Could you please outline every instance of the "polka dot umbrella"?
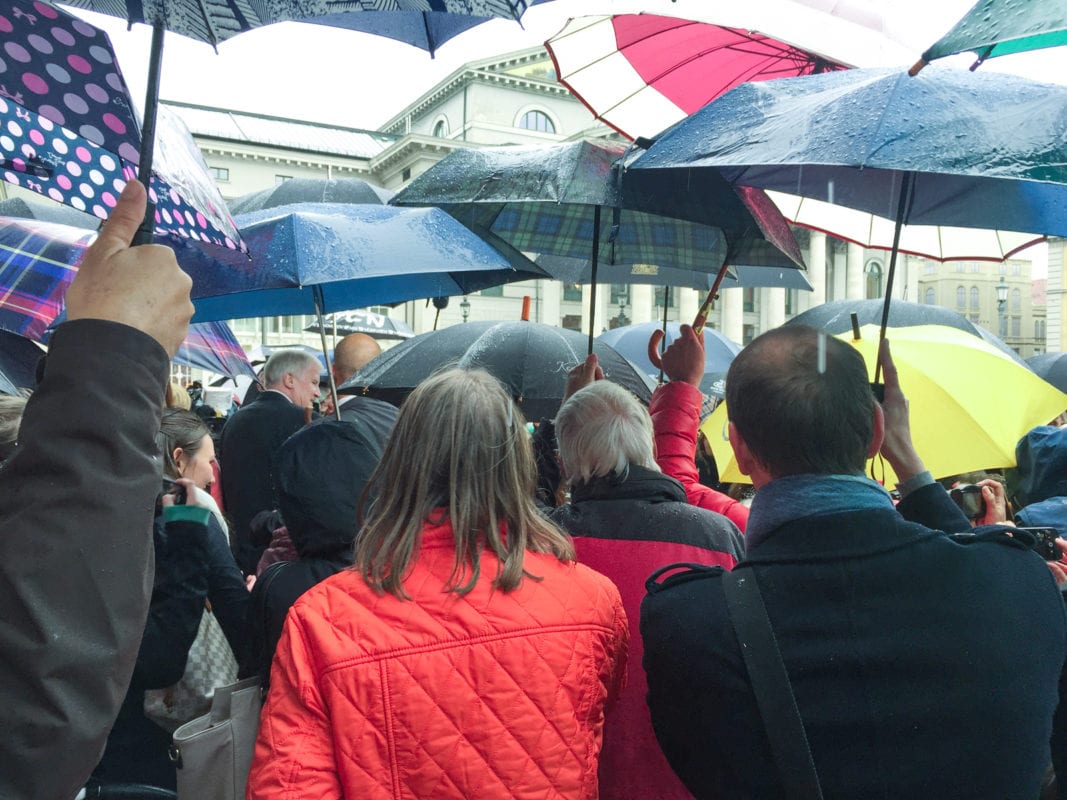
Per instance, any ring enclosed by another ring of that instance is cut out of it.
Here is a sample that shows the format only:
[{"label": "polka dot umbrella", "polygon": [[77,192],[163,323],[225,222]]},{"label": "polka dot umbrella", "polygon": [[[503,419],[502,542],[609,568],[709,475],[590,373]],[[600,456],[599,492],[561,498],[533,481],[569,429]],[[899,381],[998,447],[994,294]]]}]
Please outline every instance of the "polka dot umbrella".
[{"label": "polka dot umbrella", "polygon": [[[12,0],[0,15],[0,178],[102,219],[106,218],[126,182],[133,177],[140,160],[141,128],[134,115],[131,98],[107,36],[102,31],[44,2],[27,0]],[[156,230],[233,249],[242,248],[234,222],[187,129],[172,113],[160,115],[159,165],[148,183]]]}]

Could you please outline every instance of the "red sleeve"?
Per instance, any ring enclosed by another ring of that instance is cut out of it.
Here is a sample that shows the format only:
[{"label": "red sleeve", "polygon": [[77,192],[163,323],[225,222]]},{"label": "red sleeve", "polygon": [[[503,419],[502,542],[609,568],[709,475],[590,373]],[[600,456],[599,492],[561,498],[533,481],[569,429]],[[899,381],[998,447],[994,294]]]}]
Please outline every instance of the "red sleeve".
[{"label": "red sleeve", "polygon": [[683,381],[665,383],[656,389],[649,408],[653,424],[657,462],[664,473],[681,482],[691,504],[722,514],[734,522],[743,533],[748,519],[748,508],[724,494],[699,483],[695,458],[702,393],[697,388]]}]

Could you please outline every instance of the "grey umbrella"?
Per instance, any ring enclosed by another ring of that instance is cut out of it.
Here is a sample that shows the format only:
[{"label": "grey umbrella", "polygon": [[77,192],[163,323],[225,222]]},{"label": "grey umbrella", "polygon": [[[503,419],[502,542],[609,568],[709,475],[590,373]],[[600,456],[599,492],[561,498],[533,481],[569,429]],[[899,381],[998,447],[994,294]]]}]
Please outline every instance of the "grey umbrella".
[{"label": "grey umbrella", "polygon": [[230,212],[235,215],[281,206],[304,203],[386,204],[394,193],[358,178],[324,179],[311,179],[293,178],[263,190],[244,195],[229,202]]}]

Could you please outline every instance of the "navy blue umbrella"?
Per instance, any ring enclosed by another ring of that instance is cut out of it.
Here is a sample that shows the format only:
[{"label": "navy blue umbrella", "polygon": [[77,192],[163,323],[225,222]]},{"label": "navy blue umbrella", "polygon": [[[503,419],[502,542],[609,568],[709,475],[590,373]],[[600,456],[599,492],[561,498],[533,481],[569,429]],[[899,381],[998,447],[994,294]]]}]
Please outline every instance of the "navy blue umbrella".
[{"label": "navy blue umbrella", "polygon": [[1067,394],[1067,354],[1061,353],[1045,353],[1026,358],[1026,363],[1037,375]]},{"label": "navy blue umbrella", "polygon": [[[652,379],[658,379],[661,370],[649,360],[647,353],[650,336],[655,331],[664,329],[660,322],[645,322],[620,327],[605,332],[597,337],[597,341],[609,345],[640,368]],[[733,359],[742,347],[715,330],[705,327],[703,331],[705,347],[705,372],[700,387],[703,393],[723,398],[725,389],[725,375]],[[662,345],[664,349],[680,336],[680,323],[670,321],[666,326],[666,333]]]},{"label": "navy blue umbrella", "polygon": [[700,180],[699,172],[716,170],[736,184],[777,190],[847,206],[896,220],[896,231],[888,275],[882,326],[887,323],[900,229],[905,224],[946,225],[1067,235],[1067,87],[1042,84],[1009,75],[942,70],[912,78],[900,70],[854,70],[740,85],[661,135],[652,147],[631,166],[634,172],[667,170]]}]

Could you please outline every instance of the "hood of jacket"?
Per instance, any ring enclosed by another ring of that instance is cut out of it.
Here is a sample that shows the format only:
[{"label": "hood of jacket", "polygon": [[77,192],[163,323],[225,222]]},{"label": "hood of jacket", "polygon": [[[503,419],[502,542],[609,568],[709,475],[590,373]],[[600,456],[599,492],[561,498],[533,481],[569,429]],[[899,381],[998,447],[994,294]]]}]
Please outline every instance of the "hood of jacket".
[{"label": "hood of jacket", "polygon": [[1067,496],[1067,428],[1061,429],[1054,426],[1039,426],[1028,432],[1018,443],[1016,449],[1017,468],[1008,472],[1009,494],[1022,506],[1037,503],[1053,497]]},{"label": "hood of jacket", "polygon": [[351,548],[357,529],[357,509],[364,487],[381,458],[381,446],[363,430],[348,422],[330,419],[314,422],[289,437],[276,454],[273,472],[278,505],[293,545],[301,558],[330,557]]}]

